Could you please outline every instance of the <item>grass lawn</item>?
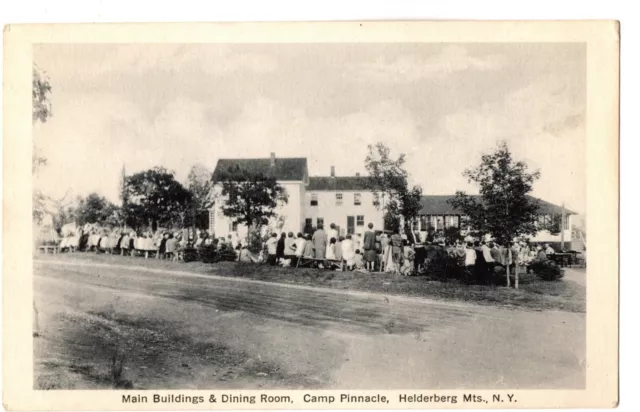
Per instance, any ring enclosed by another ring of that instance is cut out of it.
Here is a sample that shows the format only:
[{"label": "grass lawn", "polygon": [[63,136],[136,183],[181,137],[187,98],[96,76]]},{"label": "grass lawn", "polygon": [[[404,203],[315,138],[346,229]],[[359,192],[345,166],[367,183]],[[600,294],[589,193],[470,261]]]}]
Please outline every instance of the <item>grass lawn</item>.
[{"label": "grass lawn", "polygon": [[238,277],[264,281],[379,293],[427,298],[436,300],[461,301],[477,304],[534,310],[557,310],[584,313],[586,308],[585,287],[569,280],[546,282],[531,274],[520,275],[519,289],[498,286],[464,285],[454,280],[446,282],[433,280],[426,276],[410,277],[380,273],[342,272],[308,268],[287,268],[232,262],[222,262],[214,264],[205,264],[201,262],[191,262],[187,263],[79,252],[53,255],[37,255],[38,259],[64,259],[105,263],[138,265],[143,267],[187,271],[196,273],[230,277]]}]

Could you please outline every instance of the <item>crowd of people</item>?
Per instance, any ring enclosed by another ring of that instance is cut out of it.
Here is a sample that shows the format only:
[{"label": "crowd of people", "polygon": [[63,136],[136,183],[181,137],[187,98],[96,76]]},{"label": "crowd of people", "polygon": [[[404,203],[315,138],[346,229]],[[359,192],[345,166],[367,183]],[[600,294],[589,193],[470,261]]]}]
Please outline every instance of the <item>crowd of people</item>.
[{"label": "crowd of people", "polygon": [[239,243],[236,237],[230,235],[226,238],[216,238],[207,231],[197,231],[195,237],[186,229],[177,230],[159,229],[154,232],[148,231],[137,231],[127,228],[108,228],[100,227],[94,224],[87,225],[75,228],[64,236],[60,241],[58,245],[61,251],[94,251],[98,253],[103,252],[113,254],[119,254],[123,256],[136,256],[153,257],[160,259],[181,260],[184,250],[210,245],[219,249],[224,245],[234,249],[238,248]]},{"label": "crowd of people", "polygon": [[396,231],[375,231],[373,222],[367,225],[368,229],[363,233],[341,236],[336,225],[332,223],[327,231],[320,224],[313,233],[271,233],[262,245],[262,250],[258,253],[251,252],[247,244],[241,242],[236,233],[225,237],[216,237],[207,231],[172,230],[158,230],[154,233],[115,228],[110,230],[92,225],[86,225],[78,229],[74,236],[65,237],[60,244],[65,249],[115,253],[125,256],[141,256],[159,259],[183,260],[185,250],[207,247],[213,251],[232,250],[235,254],[235,260],[247,263],[266,263],[271,265],[316,267],[327,269],[369,272],[376,271],[407,275],[428,273],[437,260],[447,257],[454,267],[449,270],[461,269],[475,278],[478,283],[488,283],[497,267],[510,268],[512,273],[522,268],[526,268],[534,261],[547,260],[549,255],[556,252],[548,245],[532,247],[526,240],[514,243],[509,247],[498,245],[494,240],[480,241],[469,238],[450,243],[427,236],[424,242]]},{"label": "crowd of people", "polygon": [[290,233],[273,233],[265,243],[264,248],[266,256],[266,262],[272,265],[291,266],[312,266],[321,268],[341,270],[355,270],[364,272],[379,271],[407,274],[413,273],[415,254],[414,248],[406,237],[396,231],[389,236],[386,232],[380,231],[375,232],[373,223],[368,223],[368,230],[361,234],[348,234],[344,236],[339,235],[337,227],[333,222],[326,231],[321,223],[312,234]]},{"label": "crowd of people", "polygon": [[[356,270],[366,272],[379,271],[407,275],[428,273],[437,260],[446,257],[458,268],[463,269],[480,283],[488,283],[497,267],[510,269],[512,274],[517,270],[527,270],[531,262],[548,259],[548,255],[556,253],[548,244],[533,247],[525,240],[515,242],[509,247],[499,245],[493,240],[482,241],[469,238],[449,243],[443,240],[436,241],[429,235],[423,243],[416,239],[411,239],[398,232],[374,231],[374,225],[369,222],[367,231],[362,234],[340,236],[335,224],[331,224],[327,232],[321,224],[312,234],[292,233],[272,233],[264,244],[264,254],[269,265],[292,266],[311,266],[341,270]],[[249,261],[248,257],[240,260]]]}]

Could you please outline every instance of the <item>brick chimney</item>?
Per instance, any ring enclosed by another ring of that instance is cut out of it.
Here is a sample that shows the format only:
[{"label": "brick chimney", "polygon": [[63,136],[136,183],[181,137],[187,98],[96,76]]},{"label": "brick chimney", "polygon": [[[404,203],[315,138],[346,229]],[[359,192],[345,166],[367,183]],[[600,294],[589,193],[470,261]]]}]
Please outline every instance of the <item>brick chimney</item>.
[{"label": "brick chimney", "polygon": [[271,152],[270,157],[270,163],[271,167],[275,167],[275,153],[273,152]]},{"label": "brick chimney", "polygon": [[331,170],[330,175],[331,177],[335,177],[335,166],[331,166]]}]

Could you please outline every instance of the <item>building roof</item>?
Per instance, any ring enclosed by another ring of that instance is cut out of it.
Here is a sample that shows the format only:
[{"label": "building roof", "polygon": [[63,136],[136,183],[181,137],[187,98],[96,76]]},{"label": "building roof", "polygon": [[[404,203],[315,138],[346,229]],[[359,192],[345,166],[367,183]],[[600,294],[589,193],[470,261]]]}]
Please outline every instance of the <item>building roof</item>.
[{"label": "building roof", "polygon": [[367,184],[368,178],[360,176],[337,176],[333,177],[329,176],[314,176],[309,178],[309,183],[306,189],[309,191],[362,191],[369,190],[369,186]]},{"label": "building roof", "polygon": [[[419,214],[430,215],[454,215],[462,213],[456,209],[447,201],[454,198],[454,195],[428,195],[422,197],[421,202],[422,208]],[[539,205],[539,214],[562,214],[562,207],[531,196],[528,196],[531,201],[537,201]],[[565,214],[569,215],[577,213],[565,208]],[[480,195],[470,195],[473,197],[479,199]]]},{"label": "building roof", "polygon": [[307,158],[274,158],[274,166],[271,165],[272,158],[258,158],[256,159],[219,159],[213,174],[213,179],[217,180],[223,172],[227,171],[234,166],[238,166],[243,170],[254,173],[260,173],[264,175],[273,177],[279,181],[304,181],[307,174]]}]

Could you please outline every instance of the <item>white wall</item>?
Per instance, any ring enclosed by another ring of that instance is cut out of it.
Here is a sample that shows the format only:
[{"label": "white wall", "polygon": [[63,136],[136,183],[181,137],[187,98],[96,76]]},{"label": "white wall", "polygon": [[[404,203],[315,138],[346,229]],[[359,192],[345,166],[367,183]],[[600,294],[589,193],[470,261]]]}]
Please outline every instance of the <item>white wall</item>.
[{"label": "white wall", "polygon": [[[374,197],[372,192],[360,191],[306,191],[304,206],[304,218],[308,218],[312,218],[312,226],[316,226],[318,217],[323,218],[326,230],[332,222],[344,229],[345,235],[347,228],[347,216],[354,216],[354,220],[356,220],[355,233],[364,233],[369,222],[374,223],[374,230],[383,228],[383,213],[382,209],[378,210],[373,204]],[[361,193],[361,205],[354,205],[354,193]],[[342,205],[336,205],[336,193],[343,193]],[[312,194],[316,194],[318,198],[318,206],[311,206]],[[364,216],[364,226],[357,226],[357,216]],[[304,219],[302,221],[304,226]]]},{"label": "white wall", "polygon": [[[275,211],[278,216],[282,216],[284,220],[284,225],[281,230],[287,232],[291,231],[297,233],[301,231],[304,223],[302,207],[304,196],[304,186],[302,182],[277,182],[286,189],[288,197],[288,203],[277,207]],[[221,208],[225,201],[220,198],[221,189],[221,185],[217,185],[213,188],[217,198],[214,208],[215,220],[213,225],[215,237],[225,237],[232,232],[232,220],[223,215]],[[249,229],[244,225],[238,225],[237,230],[237,234],[241,239],[245,239]],[[277,219],[272,219],[270,226],[276,227],[277,223]]]},{"label": "white wall", "polygon": [[[529,239],[534,242],[561,242],[561,235],[552,235],[548,230],[544,230],[537,232],[535,236],[534,236]],[[564,242],[572,242],[572,215],[567,215],[566,218],[567,229],[564,230]]]}]

